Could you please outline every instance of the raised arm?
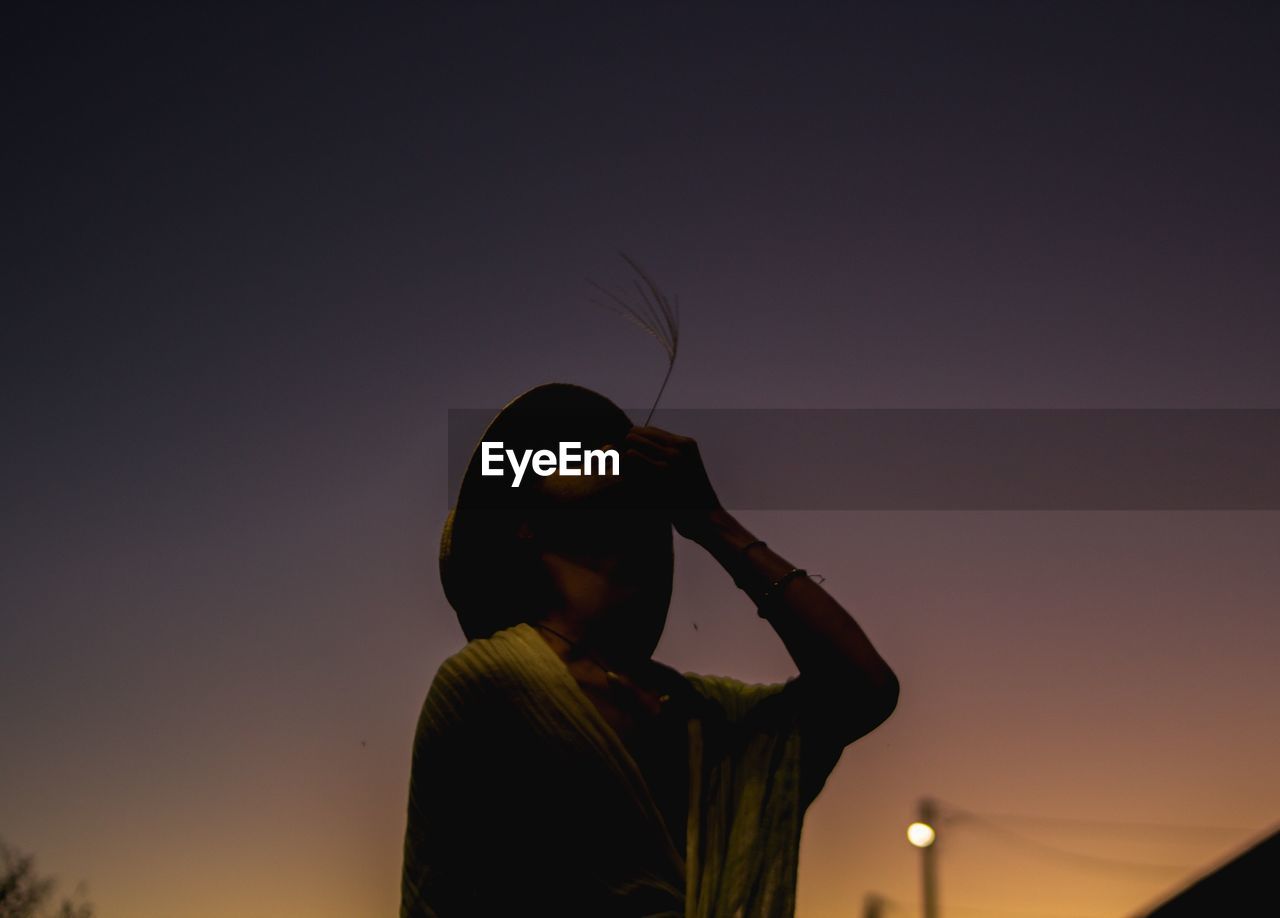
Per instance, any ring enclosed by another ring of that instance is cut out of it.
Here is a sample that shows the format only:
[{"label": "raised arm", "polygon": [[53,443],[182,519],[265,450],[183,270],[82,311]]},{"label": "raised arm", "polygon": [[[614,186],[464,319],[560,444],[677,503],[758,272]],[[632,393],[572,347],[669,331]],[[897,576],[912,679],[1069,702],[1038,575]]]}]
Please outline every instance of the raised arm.
[{"label": "raised arm", "polygon": [[766,545],[722,507],[710,483],[695,441],[654,427],[634,428],[627,440],[628,456],[644,465],[668,491],[676,530],[709,551],[758,606],[785,644],[812,696],[829,700],[822,713],[824,732],[844,746],[886,721],[897,705],[898,679],[848,612],[812,578],[794,573],[796,566]]}]

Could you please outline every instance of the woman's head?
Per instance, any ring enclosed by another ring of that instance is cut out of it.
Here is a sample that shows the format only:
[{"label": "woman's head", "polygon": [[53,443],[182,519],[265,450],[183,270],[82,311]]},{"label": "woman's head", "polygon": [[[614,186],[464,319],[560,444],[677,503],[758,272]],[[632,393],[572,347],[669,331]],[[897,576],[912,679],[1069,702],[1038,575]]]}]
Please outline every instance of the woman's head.
[{"label": "woman's head", "polygon": [[610,642],[620,652],[650,655],[662,633],[671,596],[674,559],[672,526],[666,513],[651,507],[624,488],[608,488],[585,499],[579,494],[568,500],[553,500],[548,507],[525,516],[516,534],[537,573],[542,607],[530,609],[533,617],[552,615],[574,619],[580,626],[590,629],[595,640]]},{"label": "woman's head", "polygon": [[[576,616],[590,615],[626,642],[657,645],[670,599],[673,560],[672,531],[668,516],[656,510],[622,463],[619,475],[526,475],[519,488],[510,486],[513,479],[483,476],[479,448],[474,452],[442,536],[440,564],[442,583],[468,638],[484,637],[513,624],[571,608]],[[560,442],[577,442],[585,449],[620,447],[632,423],[625,413],[602,395],[576,386],[554,383],[528,391],[504,408],[490,425],[481,441],[500,442],[520,456],[523,450],[556,449]]]}]

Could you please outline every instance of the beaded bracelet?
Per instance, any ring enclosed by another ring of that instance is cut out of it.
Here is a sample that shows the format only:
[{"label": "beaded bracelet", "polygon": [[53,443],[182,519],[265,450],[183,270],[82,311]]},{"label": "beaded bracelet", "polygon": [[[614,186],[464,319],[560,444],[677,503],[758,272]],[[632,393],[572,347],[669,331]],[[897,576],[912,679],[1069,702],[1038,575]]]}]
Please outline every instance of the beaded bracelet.
[{"label": "beaded bracelet", "polygon": [[762,618],[768,618],[767,610],[772,603],[780,596],[782,592],[791,581],[803,577],[808,576],[807,571],[797,568],[793,568],[778,579],[763,593],[757,602],[758,615]]}]

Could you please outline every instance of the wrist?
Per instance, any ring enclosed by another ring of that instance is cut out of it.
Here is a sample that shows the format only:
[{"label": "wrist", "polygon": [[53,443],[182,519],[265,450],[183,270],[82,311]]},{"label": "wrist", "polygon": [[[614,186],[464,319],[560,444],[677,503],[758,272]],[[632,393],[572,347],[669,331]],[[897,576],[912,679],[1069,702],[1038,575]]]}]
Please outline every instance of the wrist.
[{"label": "wrist", "polygon": [[756,540],[755,536],[721,506],[701,513],[691,523],[687,534],[690,539],[713,553],[719,550],[739,551]]}]

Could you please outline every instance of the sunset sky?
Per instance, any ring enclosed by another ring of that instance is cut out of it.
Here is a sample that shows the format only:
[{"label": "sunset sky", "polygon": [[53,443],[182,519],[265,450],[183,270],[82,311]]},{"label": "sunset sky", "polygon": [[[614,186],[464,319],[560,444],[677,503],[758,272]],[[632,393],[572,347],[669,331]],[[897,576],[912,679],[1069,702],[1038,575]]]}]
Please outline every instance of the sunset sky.
[{"label": "sunset sky", "polygon": [[[587,279],[625,283],[624,249],[681,298],[682,344],[664,408],[1280,408],[1280,121],[1280,7],[1247,3],[715,4],[644,4],[271,4],[257,7],[41,8],[6,30],[3,261],[0,714],[0,839],[30,853],[69,890],[82,880],[100,918],[347,918],[396,914],[412,731],[433,672],[464,640],[439,585],[435,558],[448,495],[447,410],[496,407],[540,381],[577,381],[629,406],[648,406],[665,369],[662,350],[633,326],[591,304]],[[743,511],[744,522],[790,560],[822,575],[901,677],[902,701],[889,723],[848,749],[807,818],[800,859],[800,918],[857,916],[872,891],[917,915],[918,856],[903,834],[922,795],[941,800],[940,883],[944,916],[1120,918],[1158,900],[1280,822],[1280,512],[931,512]],[[781,644],[710,558],[681,542],[671,616],[657,659],[684,670],[779,682],[795,672]],[[710,474],[750,474],[751,460],[706,445]],[[761,429],[760,453],[786,449]]]}]

